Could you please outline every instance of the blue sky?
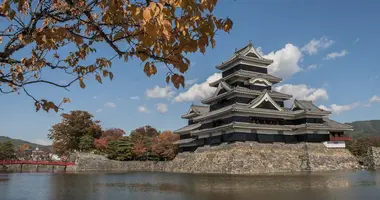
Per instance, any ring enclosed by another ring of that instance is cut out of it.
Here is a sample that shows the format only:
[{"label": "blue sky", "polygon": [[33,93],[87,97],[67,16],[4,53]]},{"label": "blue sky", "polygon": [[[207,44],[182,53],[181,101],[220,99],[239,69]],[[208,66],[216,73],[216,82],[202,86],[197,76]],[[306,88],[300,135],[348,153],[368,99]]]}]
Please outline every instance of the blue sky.
[{"label": "blue sky", "polygon": [[[290,93],[299,98],[313,100],[315,104],[333,112],[331,118],[341,122],[372,119],[380,119],[380,66],[378,62],[380,55],[380,27],[378,21],[380,17],[380,2],[375,0],[359,1],[336,0],[332,1],[322,0],[315,1],[303,0],[222,0],[216,8],[216,15],[223,17],[230,17],[234,22],[233,30],[229,34],[220,32],[217,37],[217,46],[213,49],[209,49],[205,55],[199,53],[188,56],[193,64],[186,74],[188,83],[185,89],[175,89],[165,83],[166,68],[159,67],[159,73],[150,78],[146,77],[139,62],[133,60],[127,63],[115,60],[112,70],[116,76],[113,81],[103,81],[103,84],[98,84],[93,80],[86,80],[86,89],[81,89],[78,84],[71,87],[70,92],[57,88],[41,85],[35,85],[29,88],[36,96],[59,101],[63,96],[71,98],[72,102],[64,107],[66,112],[77,109],[90,111],[101,123],[104,128],[122,128],[127,132],[139,126],[150,125],[160,130],[168,129],[173,130],[185,125],[186,121],[179,117],[186,112],[193,101],[197,103],[199,99],[213,92],[208,88],[206,80],[210,81],[218,77],[215,66],[230,57],[235,49],[247,45],[250,40],[264,56],[275,60],[269,71],[285,79],[275,89]],[[20,138],[34,142],[45,143],[49,128],[60,121],[60,113],[35,112],[32,100],[23,94],[4,95],[0,94],[0,135],[6,135],[13,138]],[[65,83],[67,77],[51,73],[49,79]],[[112,56],[106,44],[97,47],[103,54]]]}]

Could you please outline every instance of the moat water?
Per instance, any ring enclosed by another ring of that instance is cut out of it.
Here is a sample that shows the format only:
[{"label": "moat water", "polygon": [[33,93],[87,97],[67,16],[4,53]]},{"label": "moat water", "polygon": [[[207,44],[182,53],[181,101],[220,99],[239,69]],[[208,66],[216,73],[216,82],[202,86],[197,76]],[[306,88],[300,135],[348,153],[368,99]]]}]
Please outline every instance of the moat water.
[{"label": "moat water", "polygon": [[0,200],[119,200],[123,199],[160,200],[199,200],[214,199],[218,200],[289,199],[295,200],[330,199],[342,199],[346,200],[363,199],[380,199],[380,171],[376,172],[364,171],[298,174],[257,175],[253,176],[225,175],[206,175],[138,172],[128,173],[80,173],[76,174],[64,173],[0,173]]}]

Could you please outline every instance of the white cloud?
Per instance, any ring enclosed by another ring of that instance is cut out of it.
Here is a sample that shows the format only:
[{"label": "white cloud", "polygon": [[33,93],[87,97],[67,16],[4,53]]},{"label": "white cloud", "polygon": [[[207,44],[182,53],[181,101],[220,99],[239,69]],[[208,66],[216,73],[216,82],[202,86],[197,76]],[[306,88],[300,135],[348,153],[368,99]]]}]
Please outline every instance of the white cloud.
[{"label": "white cloud", "polygon": [[138,112],[148,113],[149,111],[147,107],[145,106],[139,106],[138,108]]},{"label": "white cloud", "polygon": [[310,65],[306,68],[309,70],[314,69],[318,67],[318,65],[314,64]]},{"label": "white cloud", "polygon": [[36,139],[32,142],[40,145],[48,146],[46,145],[51,145],[52,143],[52,141],[50,140],[44,139],[38,138],[40,139]]},{"label": "white cloud", "polygon": [[166,113],[168,110],[167,105],[162,103],[157,103],[156,106],[157,111],[159,111],[161,113]]},{"label": "white cloud", "polygon": [[331,109],[323,105],[320,105],[319,108],[326,111],[331,111]]},{"label": "white cloud", "polygon": [[356,38],[356,40],[352,43],[354,44],[358,43],[360,40],[360,38]]},{"label": "white cloud", "polygon": [[263,57],[269,59],[273,60],[272,64],[268,66],[269,72],[270,73],[276,76],[279,76],[286,79],[290,77],[294,74],[300,71],[301,71],[301,66],[300,68],[299,64],[302,60],[303,55],[299,48],[290,43],[285,45],[285,47],[275,52],[272,52],[266,55],[263,55]]},{"label": "white cloud", "polygon": [[339,57],[343,57],[347,55],[348,53],[348,51],[347,50],[343,50],[340,52],[334,52],[327,54],[327,56],[323,59],[326,60],[331,60]]},{"label": "white cloud", "polygon": [[313,39],[301,49],[302,52],[306,52],[307,54],[312,55],[317,54],[320,49],[324,49],[329,47],[330,46],[334,43],[334,41],[329,39],[326,37],[321,37],[320,39],[316,40],[315,38]]},{"label": "white cloud", "polygon": [[261,47],[257,47],[256,50],[262,57],[264,55],[263,50],[263,48]]},{"label": "white cloud", "polygon": [[196,83],[198,79],[194,78],[196,79],[190,79],[185,81],[185,85],[188,86],[192,85]]},{"label": "white cloud", "polygon": [[215,91],[216,89],[215,87],[211,87],[210,88],[209,83],[213,82],[221,78],[223,74],[219,73],[214,73],[214,74],[207,78],[208,79],[204,82],[199,84],[195,84],[192,86],[185,92],[180,93],[179,95],[174,98],[174,101],[177,102],[192,101],[201,100],[211,96]]},{"label": "white cloud", "polygon": [[368,101],[371,103],[380,103],[380,97],[376,95],[375,95]]},{"label": "white cloud", "polygon": [[92,99],[97,99],[98,97],[97,96],[93,96]]},{"label": "white cloud", "polygon": [[129,98],[132,100],[140,100],[140,97],[136,96],[133,96]]},{"label": "white cloud", "polygon": [[104,109],[99,109],[95,111],[98,113],[104,111],[102,110]]},{"label": "white cloud", "polygon": [[369,102],[368,104],[364,104],[363,107],[371,107],[372,106]]},{"label": "white cloud", "polygon": [[328,100],[328,95],[326,89],[322,88],[309,88],[307,85],[303,84],[295,85],[289,84],[286,84],[275,87],[274,90],[284,93],[289,94],[290,94],[295,98],[297,99],[314,101],[321,100]]},{"label": "white cloud", "polygon": [[333,104],[329,106],[331,107],[327,107],[323,105],[321,105],[318,107],[324,110],[327,110],[332,112],[332,114],[340,115],[341,114],[344,112],[349,111],[355,108],[361,104],[357,102],[354,103],[345,105],[341,105]]},{"label": "white cloud", "polygon": [[104,105],[104,107],[109,108],[115,108],[116,106],[116,104],[112,102],[106,102]]},{"label": "white cloud", "polygon": [[156,86],[151,89],[146,90],[145,95],[149,98],[170,98],[174,96],[175,95],[175,91],[173,91],[173,88],[169,86],[163,87]]}]

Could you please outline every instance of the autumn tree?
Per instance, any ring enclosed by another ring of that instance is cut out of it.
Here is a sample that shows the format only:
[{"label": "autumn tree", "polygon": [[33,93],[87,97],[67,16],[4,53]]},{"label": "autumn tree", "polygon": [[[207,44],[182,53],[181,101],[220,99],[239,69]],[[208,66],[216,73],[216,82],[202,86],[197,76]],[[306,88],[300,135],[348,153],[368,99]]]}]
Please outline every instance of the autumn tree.
[{"label": "autumn tree", "polygon": [[75,110],[77,111],[72,111],[68,114],[64,113],[61,115],[62,119],[60,123],[53,125],[48,135],[49,139],[53,140],[53,147],[55,151],[59,154],[63,154],[75,150],[80,150],[82,146],[82,148],[88,149],[88,140],[91,140],[91,145],[94,138],[99,138],[101,134],[102,130],[99,121],[93,119],[93,115],[85,111]]},{"label": "autumn tree", "polygon": [[132,154],[132,150],[133,146],[129,137],[127,136],[126,136],[113,141],[111,141],[109,142],[106,153],[107,153],[107,157],[114,160],[124,161],[131,160],[133,156]]},{"label": "autumn tree", "polygon": [[19,151],[21,152],[25,152],[23,151],[27,150],[32,148],[27,144],[23,144],[19,146]]},{"label": "autumn tree", "polygon": [[[53,109],[57,111],[62,103],[69,102],[69,98],[63,98],[61,103],[39,98],[30,93],[29,86],[37,84],[45,84],[66,89],[75,83],[79,83],[81,88],[86,88],[85,79],[94,78],[101,84],[105,76],[112,80],[114,76],[110,69],[115,59],[120,59],[127,63],[131,59],[139,59],[146,75],[150,76],[157,73],[157,62],[162,63],[167,66],[168,72],[166,78],[167,83],[171,82],[177,88],[185,83],[183,74],[189,69],[190,61],[186,55],[199,51],[205,54],[207,46],[216,47],[215,35],[218,30],[229,32],[232,27],[232,21],[228,18],[219,18],[214,15],[214,9],[218,1],[214,0],[3,0],[0,6],[0,18],[2,25],[0,29],[0,43],[2,43],[0,53],[0,93],[16,93],[23,92],[32,98],[37,110],[42,109],[46,110]],[[49,76],[50,72],[66,76],[69,81],[65,83],[61,83]],[[114,53],[109,57],[104,57],[105,51]],[[62,49],[70,49],[69,53]],[[94,62],[89,62],[89,57]],[[102,48],[96,48],[102,44]]]},{"label": "autumn tree", "polygon": [[112,141],[116,140],[122,137],[125,133],[125,131],[121,129],[117,128],[111,128],[113,129],[108,129],[102,132],[102,133],[99,139],[95,139],[94,141],[94,145],[96,148],[97,149],[102,151],[106,150],[107,147],[109,142]]},{"label": "autumn tree", "polygon": [[153,140],[152,151],[153,155],[159,156],[158,157],[162,160],[170,160],[174,159],[178,152],[178,145],[174,144],[175,141],[179,140],[179,135],[174,133],[170,131],[164,131]]},{"label": "autumn tree", "polygon": [[376,136],[367,136],[369,137],[358,138],[360,139],[355,139],[351,141],[347,141],[347,144],[346,144],[348,151],[349,149],[351,153],[357,157],[362,164],[367,165],[368,163],[368,152],[369,148],[374,147],[380,147],[380,137]]},{"label": "autumn tree", "polygon": [[9,160],[16,159],[16,151],[14,145],[9,141],[1,143],[0,144],[0,160]]},{"label": "autumn tree", "polygon": [[152,142],[159,134],[159,132],[154,128],[148,125],[147,126],[141,127],[136,129],[132,131],[130,135],[132,143],[133,143],[133,151],[134,157],[140,160],[144,160],[148,159],[152,151]]},{"label": "autumn tree", "polygon": [[25,151],[31,149],[31,147],[27,144],[22,144],[21,146],[20,144],[17,150],[17,157],[18,157],[20,158],[25,156]]}]

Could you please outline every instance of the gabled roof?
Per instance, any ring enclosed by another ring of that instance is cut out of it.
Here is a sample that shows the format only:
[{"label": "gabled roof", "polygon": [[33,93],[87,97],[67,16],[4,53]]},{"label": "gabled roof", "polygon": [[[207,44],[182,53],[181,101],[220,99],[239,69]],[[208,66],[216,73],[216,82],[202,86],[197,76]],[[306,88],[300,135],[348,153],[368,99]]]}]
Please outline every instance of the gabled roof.
[{"label": "gabled roof", "polygon": [[255,84],[253,85],[258,84],[263,84],[267,86],[272,86],[272,83],[269,81],[263,78],[257,77],[253,78],[252,78],[248,80],[249,84]]},{"label": "gabled roof", "polygon": [[220,91],[220,90],[225,89],[226,91],[230,91],[232,90],[231,86],[226,83],[227,82],[221,81],[220,81],[217,89],[212,96],[212,97],[216,97]]},{"label": "gabled roof", "polygon": [[252,44],[251,40],[250,43],[244,47],[239,50],[236,51],[235,54],[241,55],[245,56],[250,57],[261,59],[266,59],[262,57],[254,47]]},{"label": "gabled roof", "polygon": [[256,72],[249,71],[241,69],[227,76],[215,81],[210,83],[209,85],[212,87],[214,87],[218,85],[220,81],[225,81],[232,78],[233,77],[241,77],[249,79],[256,78],[262,78],[267,80],[272,83],[278,83],[282,81],[282,79],[278,77],[268,74]]},{"label": "gabled roof", "polygon": [[283,111],[282,107],[277,104],[270,96],[267,91],[268,90],[264,90],[263,93],[251,102],[249,103],[248,107],[253,108],[255,108],[264,102],[270,102],[277,110],[282,111]]},{"label": "gabled roof", "polygon": [[291,110],[296,110],[294,109],[298,108],[302,110],[313,112],[325,112],[327,114],[331,114],[331,112],[330,111],[326,111],[322,109],[319,108],[312,103],[312,101],[305,100],[301,100],[295,99],[292,107]]},{"label": "gabled roof", "polygon": [[254,47],[251,42],[248,45],[239,50],[237,50],[231,58],[221,64],[215,67],[218,69],[222,69],[232,63],[240,59],[240,60],[244,60],[250,62],[263,63],[261,64],[268,65],[270,64],[274,61],[267,59],[263,58]]},{"label": "gabled roof", "polygon": [[[262,94],[264,92],[257,90],[253,90],[243,87],[238,86],[236,87],[235,87],[231,90],[222,94],[214,96],[212,96],[201,101],[202,103],[207,104],[217,100],[228,96],[234,94],[240,94],[252,96],[252,98],[255,98],[255,96],[258,96]],[[287,100],[292,98],[292,96],[287,94],[282,93],[275,91],[271,90],[266,92],[273,98],[284,99],[282,100]]]},{"label": "gabled roof", "polygon": [[196,105],[192,105],[192,106],[196,111],[197,112],[202,115],[203,114],[207,113],[208,111],[209,113],[209,106]]},{"label": "gabled roof", "polygon": [[192,104],[190,107],[189,112],[185,114],[180,117],[187,119],[192,118],[198,116],[199,116],[208,112],[209,112],[209,106],[196,105]]}]

